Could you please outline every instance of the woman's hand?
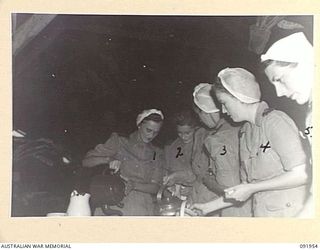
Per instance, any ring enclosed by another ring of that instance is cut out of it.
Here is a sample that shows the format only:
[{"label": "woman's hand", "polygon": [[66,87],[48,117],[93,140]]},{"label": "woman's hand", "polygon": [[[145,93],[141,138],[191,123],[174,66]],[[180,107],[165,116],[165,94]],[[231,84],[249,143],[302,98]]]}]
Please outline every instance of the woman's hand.
[{"label": "woman's hand", "polygon": [[250,198],[251,195],[255,192],[254,185],[255,184],[241,184],[236,186],[228,188],[224,190],[226,199],[234,199],[234,200],[242,202],[245,201]]},{"label": "woman's hand", "polygon": [[135,185],[134,181],[130,180],[129,179],[126,183],[125,188],[125,195],[128,195],[131,191],[135,189]]},{"label": "woman's hand", "polygon": [[191,196],[192,191],[192,187],[188,186],[185,186],[181,185],[180,191],[180,195],[188,197],[190,194]]},{"label": "woman's hand", "polygon": [[114,161],[110,161],[109,166],[110,169],[115,171],[113,172],[116,173],[120,170],[121,161],[117,160],[112,160]]},{"label": "woman's hand", "polygon": [[163,180],[163,184],[167,186],[173,186],[176,182],[177,181],[176,178],[176,174],[174,173],[171,174],[167,176],[164,176]]},{"label": "woman's hand", "polygon": [[188,209],[192,211],[193,212],[193,216],[203,216],[211,212],[212,211],[209,211],[206,203],[195,203],[191,205]]}]

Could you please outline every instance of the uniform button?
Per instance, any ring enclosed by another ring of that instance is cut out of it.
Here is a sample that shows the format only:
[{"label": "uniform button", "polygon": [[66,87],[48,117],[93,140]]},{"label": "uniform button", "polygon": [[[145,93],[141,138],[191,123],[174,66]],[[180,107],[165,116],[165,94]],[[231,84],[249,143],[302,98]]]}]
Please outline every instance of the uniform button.
[{"label": "uniform button", "polygon": [[139,167],[137,164],[136,167]]},{"label": "uniform button", "polygon": [[286,205],[287,207],[291,207],[291,203],[289,201]]}]

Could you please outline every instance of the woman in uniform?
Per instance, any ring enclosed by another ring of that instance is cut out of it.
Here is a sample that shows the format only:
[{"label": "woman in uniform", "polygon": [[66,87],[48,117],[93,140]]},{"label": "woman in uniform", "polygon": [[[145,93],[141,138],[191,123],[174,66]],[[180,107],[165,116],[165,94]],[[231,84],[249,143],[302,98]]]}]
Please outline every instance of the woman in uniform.
[{"label": "woman in uniform", "polygon": [[[202,182],[203,178],[208,175],[209,158],[204,146],[204,142],[208,135],[212,132],[210,126],[202,127],[196,127],[197,121],[192,113],[188,112],[188,116],[186,113],[178,115],[176,120],[177,130],[179,137],[175,142],[168,147],[165,148],[166,167],[175,171],[163,180],[165,185],[173,185],[173,183],[179,183],[185,186],[192,186],[191,194],[188,191],[188,200],[195,202],[206,202],[212,200],[213,198],[217,198],[217,194],[209,190]],[[194,109],[198,115],[202,108],[203,109],[210,113],[214,113],[219,112],[212,100],[208,89],[202,87],[206,86],[206,84],[201,84],[196,86],[193,93],[195,106]],[[179,171],[179,169],[183,169],[183,171]]]},{"label": "woman in uniform", "polygon": [[[224,189],[240,184],[240,173],[238,137],[239,126],[232,126],[220,115],[220,111],[217,107],[210,93],[212,85],[206,83],[201,83],[195,89],[194,96],[195,110],[198,115],[200,120],[210,129],[210,133],[205,137],[203,144],[204,149],[208,157],[209,163],[201,167],[203,171],[197,171],[196,167],[193,172],[197,173],[198,179],[201,177],[201,181],[209,190],[215,194],[211,199],[214,199],[224,195]],[[224,209],[220,213],[222,217],[251,217],[251,204],[249,200],[248,202],[236,204],[232,207]],[[197,194],[201,196],[201,191]]]},{"label": "woman in uniform", "polygon": [[152,195],[157,193],[163,177],[163,151],[151,144],[152,140],[157,136],[163,123],[164,117],[161,111],[154,109],[144,110],[136,119],[137,130],[131,134],[128,138],[120,136],[114,132],[109,139],[103,144],[99,144],[94,149],[89,151],[83,161],[83,167],[91,167],[102,164],[108,164],[115,172],[120,171],[121,176],[126,180],[126,195],[122,201],[124,207],[120,209],[124,216],[146,216],[153,215],[154,211],[154,205]]},{"label": "woman in uniform", "polygon": [[198,124],[195,116],[192,111],[188,110],[179,112],[175,115],[174,120],[174,125],[175,125],[178,137],[169,145],[165,146],[164,153],[165,162],[164,167],[166,170],[166,175],[164,178],[164,184],[170,187],[175,196],[179,198],[185,199],[189,194],[191,190],[190,186],[195,179],[195,176],[193,175],[191,166],[192,164],[192,154],[194,146],[194,138],[196,130],[199,129],[197,125]]},{"label": "woman in uniform", "polygon": [[212,211],[234,205],[234,201],[241,202],[245,201],[253,196],[253,216],[258,217],[292,217],[301,211],[306,195],[306,185],[307,180],[306,167],[306,157],[299,136],[298,130],[293,120],[284,113],[280,111],[270,109],[266,103],[260,100],[261,95],[259,86],[252,74],[246,70],[241,68],[227,68],[219,72],[217,83],[213,85],[214,93],[218,100],[222,106],[222,112],[226,113],[236,122],[245,122],[239,132],[240,148],[240,162],[241,184],[225,189],[225,196],[218,199],[207,203],[199,204],[193,204],[191,208],[201,213],[206,214]]},{"label": "woman in uniform", "polygon": [[[308,109],[305,121],[305,130],[300,134],[305,138],[306,136],[311,146],[312,128],[312,91],[314,71],[313,47],[302,32],[298,32],[283,38],[273,44],[264,55],[261,56],[261,61],[265,72],[270,82],[274,86],[278,96],[285,96],[295,101],[301,105],[308,103]],[[313,215],[312,196],[310,193],[307,203],[303,212],[300,216],[303,217],[309,217]],[[311,185],[312,183],[312,178],[308,178]],[[311,187],[310,192],[312,193]]]}]

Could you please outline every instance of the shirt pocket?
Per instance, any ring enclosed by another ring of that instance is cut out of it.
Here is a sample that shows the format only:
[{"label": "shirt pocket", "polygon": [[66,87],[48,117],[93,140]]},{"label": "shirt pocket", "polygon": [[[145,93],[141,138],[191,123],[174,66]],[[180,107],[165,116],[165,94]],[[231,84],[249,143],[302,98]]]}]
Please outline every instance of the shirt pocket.
[{"label": "shirt pocket", "polygon": [[282,164],[280,159],[278,155],[271,149],[270,149],[265,152],[259,150],[255,155],[251,157],[251,166],[250,170],[251,174],[253,180],[263,180],[270,179],[283,173],[284,172]]},{"label": "shirt pocket", "polygon": [[267,212],[269,216],[276,217],[291,217],[296,215],[302,207],[304,198],[303,189],[299,188],[294,188],[296,189],[291,189],[274,191],[264,192],[260,200],[262,204]]},{"label": "shirt pocket", "polygon": [[275,212],[278,211],[283,210],[291,206],[291,202],[288,199],[284,192],[267,192],[267,193],[264,198],[265,200],[264,204],[266,209],[271,212]]},{"label": "shirt pocket", "polygon": [[121,165],[120,167],[121,173],[123,176],[133,180],[142,181],[144,180],[144,172],[141,165],[141,162],[134,158],[129,156],[124,156],[122,159]]}]

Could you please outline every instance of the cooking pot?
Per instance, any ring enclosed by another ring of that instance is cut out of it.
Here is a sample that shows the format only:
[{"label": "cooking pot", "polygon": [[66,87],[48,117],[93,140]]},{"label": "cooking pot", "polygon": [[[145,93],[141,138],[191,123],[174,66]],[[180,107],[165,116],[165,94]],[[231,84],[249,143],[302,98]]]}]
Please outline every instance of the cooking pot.
[{"label": "cooking pot", "polygon": [[121,202],[125,196],[125,181],[121,178],[119,173],[115,173],[107,167],[102,173],[102,174],[91,177],[90,190],[91,198],[91,202],[93,209],[100,207],[105,214],[106,215],[122,215],[121,211],[110,209],[109,206],[117,206],[122,209],[123,205]]}]

